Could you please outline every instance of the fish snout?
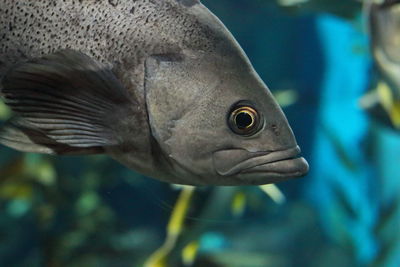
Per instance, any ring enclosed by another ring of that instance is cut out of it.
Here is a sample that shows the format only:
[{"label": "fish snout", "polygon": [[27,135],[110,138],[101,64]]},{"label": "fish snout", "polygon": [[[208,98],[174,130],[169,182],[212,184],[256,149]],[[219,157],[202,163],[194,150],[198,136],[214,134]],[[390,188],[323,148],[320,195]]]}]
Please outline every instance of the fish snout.
[{"label": "fish snout", "polygon": [[250,152],[244,149],[231,149],[216,151],[213,155],[213,161],[214,167],[217,173],[222,176],[237,176],[244,179],[257,179],[257,181],[251,181],[255,184],[263,184],[270,183],[289,178],[304,176],[309,171],[309,166],[307,162],[304,158],[299,156],[301,152],[300,148],[297,146],[287,149],[278,151]]}]

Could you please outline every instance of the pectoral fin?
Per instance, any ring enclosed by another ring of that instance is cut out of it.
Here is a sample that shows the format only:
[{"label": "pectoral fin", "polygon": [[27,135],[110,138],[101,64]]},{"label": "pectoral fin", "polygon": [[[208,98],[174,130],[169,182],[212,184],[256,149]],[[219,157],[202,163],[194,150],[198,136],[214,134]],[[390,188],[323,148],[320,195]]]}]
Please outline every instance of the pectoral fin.
[{"label": "pectoral fin", "polygon": [[33,152],[55,154],[75,154],[102,153],[103,147],[117,145],[118,139],[112,128],[115,118],[122,108],[130,103],[127,93],[114,74],[89,57],[77,51],[65,50],[43,58],[23,63],[10,70],[2,82],[2,94],[6,103],[18,115],[9,121],[0,131],[0,143],[18,150]]}]

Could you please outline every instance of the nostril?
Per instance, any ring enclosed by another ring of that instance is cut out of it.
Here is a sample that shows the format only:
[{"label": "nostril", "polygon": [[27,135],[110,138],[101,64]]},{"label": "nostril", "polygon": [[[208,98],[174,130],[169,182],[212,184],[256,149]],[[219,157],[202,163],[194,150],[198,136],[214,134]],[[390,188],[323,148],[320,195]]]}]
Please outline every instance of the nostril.
[{"label": "nostril", "polygon": [[272,124],[271,127],[271,129],[276,136],[279,136],[280,134],[280,132],[277,125],[276,124]]}]

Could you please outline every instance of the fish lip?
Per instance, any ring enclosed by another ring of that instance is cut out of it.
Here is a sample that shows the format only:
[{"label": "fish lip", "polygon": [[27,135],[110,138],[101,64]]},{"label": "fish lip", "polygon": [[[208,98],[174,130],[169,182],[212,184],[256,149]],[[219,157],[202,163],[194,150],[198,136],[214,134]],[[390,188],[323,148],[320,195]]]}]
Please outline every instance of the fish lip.
[{"label": "fish lip", "polygon": [[302,157],[296,157],[294,158],[288,158],[266,163],[242,170],[239,174],[251,174],[258,173],[267,174],[271,176],[281,176],[282,178],[287,177],[298,177],[303,176],[309,172],[309,166],[306,160]]},{"label": "fish lip", "polygon": [[251,157],[237,164],[228,170],[223,172],[219,171],[218,173],[223,176],[242,175],[256,173],[282,177],[296,177],[305,175],[308,171],[309,167],[308,164],[304,158],[299,156],[301,152],[300,147],[296,145],[297,146],[284,150],[265,152],[253,152],[254,156]]}]

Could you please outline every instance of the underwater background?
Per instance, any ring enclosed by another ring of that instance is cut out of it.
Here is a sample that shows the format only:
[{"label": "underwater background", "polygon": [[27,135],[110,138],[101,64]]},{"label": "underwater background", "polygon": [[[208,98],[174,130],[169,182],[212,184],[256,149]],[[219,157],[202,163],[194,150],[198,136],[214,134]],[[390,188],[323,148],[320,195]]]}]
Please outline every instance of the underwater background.
[{"label": "underwater background", "polygon": [[[273,187],[208,187],[194,188],[173,186],[144,177],[129,170],[105,156],[61,157],[19,153],[4,147],[0,147],[0,266],[9,267],[141,267],[178,267],[182,266],[219,267],[336,267],[359,266],[390,267],[400,266],[400,139],[394,111],[374,114],[366,110],[363,100],[369,91],[390,92],[374,66],[361,1],[347,0],[202,0],[203,4],[210,8],[228,27],[243,47],[258,72],[283,107],[305,157],[310,163],[310,172],[306,177],[277,184],[280,191]],[[9,110],[0,104],[0,118],[3,122],[10,116]]]}]

